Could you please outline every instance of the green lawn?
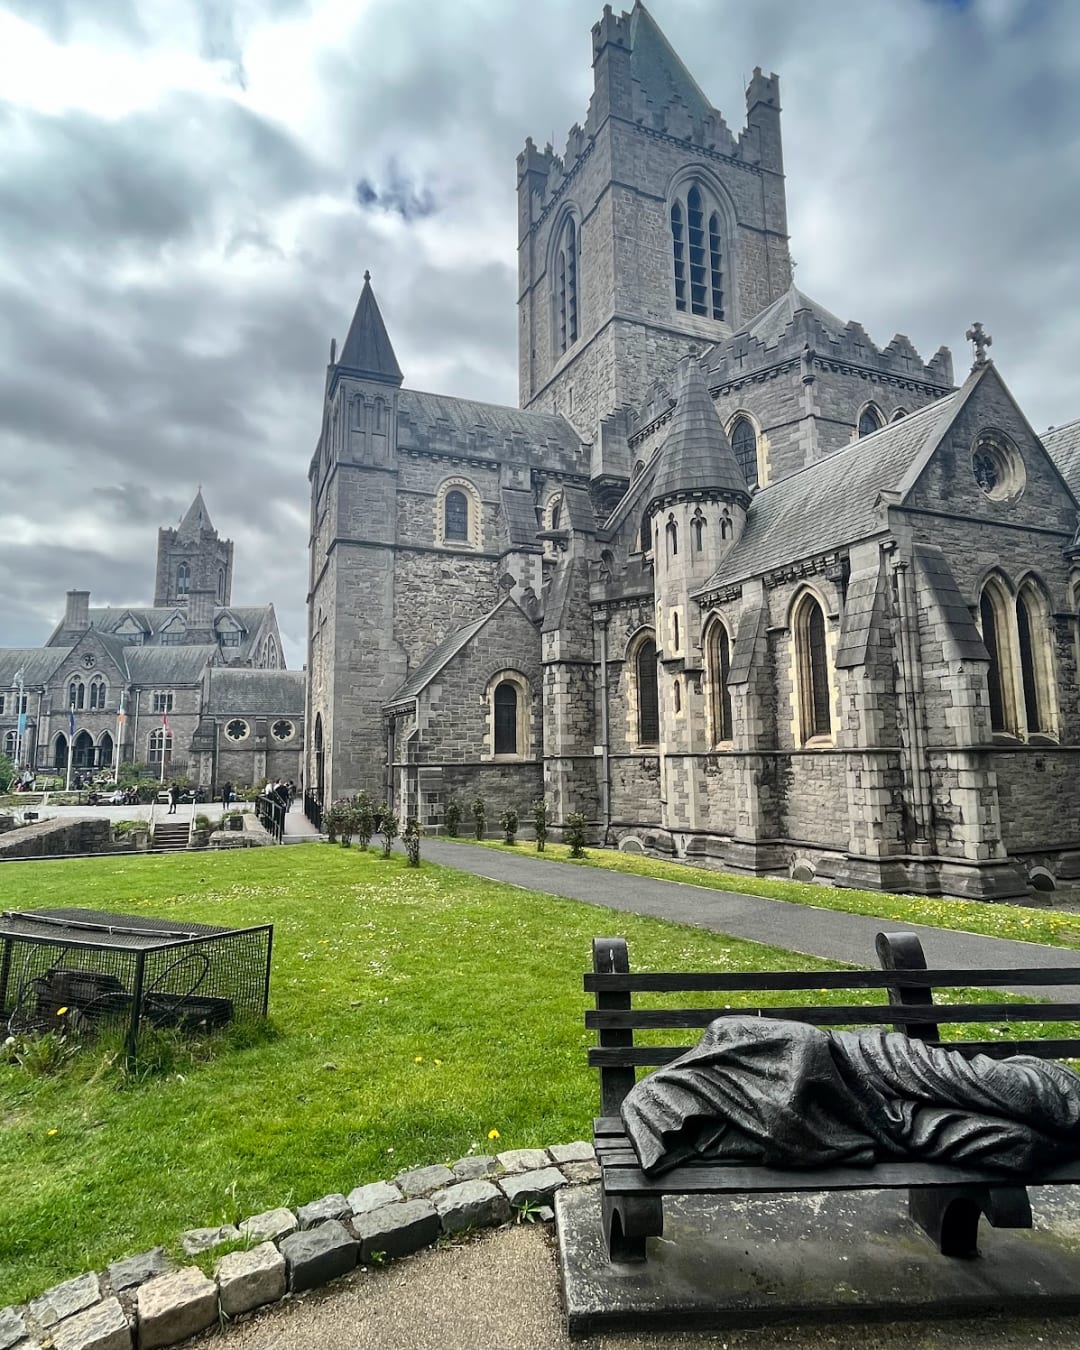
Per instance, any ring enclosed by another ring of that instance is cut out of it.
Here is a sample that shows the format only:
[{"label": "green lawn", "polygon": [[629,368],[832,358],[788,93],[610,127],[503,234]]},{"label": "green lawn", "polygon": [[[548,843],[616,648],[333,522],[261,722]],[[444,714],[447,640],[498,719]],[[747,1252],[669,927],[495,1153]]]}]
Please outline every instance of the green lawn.
[{"label": "green lawn", "polygon": [[691,885],[761,896],[795,904],[1080,950],[1080,915],[1026,907],[956,899],[932,899],[719,872],[696,866],[593,847],[583,859],[570,859],[568,846],[548,842],[544,852],[536,855],[534,843],[524,840],[510,847],[497,840],[478,841],[465,837],[452,840],[510,853],[527,852],[531,857],[672,881]]},{"label": "green lawn", "polygon": [[0,1073],[0,1306],[116,1257],[174,1240],[183,1228],[232,1220],[283,1203],[297,1204],[414,1166],[489,1150],[566,1141],[587,1134],[598,1104],[596,1075],[586,1069],[581,979],[596,933],[626,933],[639,968],[824,968],[824,963],[716,935],[521,891],[425,864],[419,871],[352,850],[315,845],[213,854],[12,864],[0,868],[0,908],[70,904],[238,926],[275,922],[270,1036],[227,1038],[214,1059],[125,1084],[100,1045],[86,1047],[57,1075],[40,1077],[9,1063]]}]

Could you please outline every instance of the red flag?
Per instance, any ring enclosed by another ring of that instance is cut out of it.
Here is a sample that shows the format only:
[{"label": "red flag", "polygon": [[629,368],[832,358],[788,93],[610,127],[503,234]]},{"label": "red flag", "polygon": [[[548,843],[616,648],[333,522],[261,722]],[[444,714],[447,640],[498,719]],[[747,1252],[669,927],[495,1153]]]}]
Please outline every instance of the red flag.
[{"label": "red flag", "polygon": [[171,728],[168,720],[167,713],[163,712],[162,715],[162,721],[164,732],[171,737]]}]

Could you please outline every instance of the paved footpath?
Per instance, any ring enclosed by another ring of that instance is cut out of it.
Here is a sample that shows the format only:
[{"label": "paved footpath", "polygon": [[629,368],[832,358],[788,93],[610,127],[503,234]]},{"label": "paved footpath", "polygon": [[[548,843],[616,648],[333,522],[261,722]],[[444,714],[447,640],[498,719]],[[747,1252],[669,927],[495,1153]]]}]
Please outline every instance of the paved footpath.
[{"label": "paved footpath", "polygon": [[[424,857],[478,876],[621,911],[661,918],[852,965],[876,967],[874,940],[878,931],[912,931],[922,939],[929,965],[941,968],[1018,968],[1038,966],[1080,967],[1080,952],[812,907],[745,894],[540,859],[524,845],[519,855],[438,839],[424,839]],[[1016,991],[1044,999],[1074,1001],[1077,985],[1017,987]]]}]

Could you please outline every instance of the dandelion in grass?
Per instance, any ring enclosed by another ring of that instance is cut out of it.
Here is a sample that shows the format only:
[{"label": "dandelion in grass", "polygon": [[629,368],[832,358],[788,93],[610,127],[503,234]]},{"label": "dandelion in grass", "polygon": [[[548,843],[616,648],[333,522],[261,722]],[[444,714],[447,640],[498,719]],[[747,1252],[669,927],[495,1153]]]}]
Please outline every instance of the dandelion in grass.
[{"label": "dandelion in grass", "polygon": [[69,1010],[67,1006],[63,1006],[58,1009],[56,1015],[59,1016],[64,1016]]},{"label": "dandelion in grass", "polygon": [[423,1062],[423,1056],[417,1055],[413,1061],[418,1064]]},{"label": "dandelion in grass", "polygon": [[58,1133],[58,1128],[52,1128],[47,1131],[47,1137],[55,1137]]},{"label": "dandelion in grass", "polygon": [[486,1137],[490,1140],[496,1140],[500,1138],[500,1132],[496,1129],[490,1129]]}]

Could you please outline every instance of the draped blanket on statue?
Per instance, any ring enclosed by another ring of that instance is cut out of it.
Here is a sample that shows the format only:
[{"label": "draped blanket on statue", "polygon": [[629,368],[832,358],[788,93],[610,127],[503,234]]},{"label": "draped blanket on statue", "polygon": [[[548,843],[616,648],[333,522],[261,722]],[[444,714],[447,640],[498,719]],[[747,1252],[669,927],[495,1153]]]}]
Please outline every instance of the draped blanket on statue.
[{"label": "draped blanket on statue", "polygon": [[756,1017],[729,1017],[712,1022],[695,1048],[637,1083],[622,1103],[623,1122],[644,1171],[656,1175],[691,1158],[801,1168],[910,1159],[1023,1171],[1080,1156],[1080,1076],[1060,1064],[1026,1056],[997,1061],[981,1055],[970,1058],[882,1029],[829,1032],[808,1024]]}]

